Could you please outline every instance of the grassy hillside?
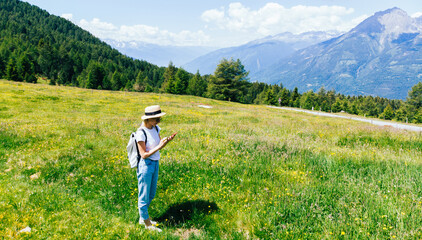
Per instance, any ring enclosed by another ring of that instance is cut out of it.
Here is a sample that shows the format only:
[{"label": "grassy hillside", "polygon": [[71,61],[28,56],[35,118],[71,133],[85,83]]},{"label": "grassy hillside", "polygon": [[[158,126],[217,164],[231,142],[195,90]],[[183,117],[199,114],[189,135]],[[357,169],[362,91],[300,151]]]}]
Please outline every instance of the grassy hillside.
[{"label": "grassy hillside", "polygon": [[[177,239],[182,238],[203,239],[273,239],[413,239],[422,237],[422,139],[419,133],[374,126],[360,122],[328,118],[253,105],[247,105],[186,96],[102,91],[11,82],[0,80],[0,235],[6,238],[57,239],[111,239],[130,238]],[[163,234],[147,232],[138,224],[136,171],[129,168],[125,150],[129,135],[140,123],[145,106],[159,103],[167,114],[160,125],[163,129],[162,137],[178,131],[177,138],[162,151],[158,192],[150,211],[152,218],[162,221]],[[27,226],[32,228],[31,233],[18,233]],[[212,109],[200,108],[199,104],[212,105]]]}]

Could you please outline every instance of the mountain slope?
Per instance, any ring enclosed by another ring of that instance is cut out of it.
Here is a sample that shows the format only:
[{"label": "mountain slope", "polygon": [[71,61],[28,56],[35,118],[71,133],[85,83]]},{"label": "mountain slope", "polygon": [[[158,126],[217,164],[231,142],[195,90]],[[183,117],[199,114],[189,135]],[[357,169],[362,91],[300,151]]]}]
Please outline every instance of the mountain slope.
[{"label": "mountain slope", "polygon": [[383,97],[404,99],[411,87],[421,80],[422,74],[422,39],[420,19],[411,18],[402,9],[395,8],[377,13],[367,19],[346,34],[296,52],[295,54],[252,76],[252,79],[269,83],[280,83],[289,88],[298,87],[300,91],[306,91],[311,89],[315,91],[322,87],[333,89],[344,94],[359,95],[375,95]]},{"label": "mountain slope", "polygon": [[269,36],[265,38],[256,40],[240,46],[220,49],[199,57],[182,66],[190,72],[195,72],[198,70],[203,74],[212,74],[221,60],[224,58],[229,59],[240,59],[245,68],[252,74],[275,63],[291,54],[297,50],[325,40],[337,35],[339,33],[313,32],[309,32],[297,35],[287,32],[273,36]]}]

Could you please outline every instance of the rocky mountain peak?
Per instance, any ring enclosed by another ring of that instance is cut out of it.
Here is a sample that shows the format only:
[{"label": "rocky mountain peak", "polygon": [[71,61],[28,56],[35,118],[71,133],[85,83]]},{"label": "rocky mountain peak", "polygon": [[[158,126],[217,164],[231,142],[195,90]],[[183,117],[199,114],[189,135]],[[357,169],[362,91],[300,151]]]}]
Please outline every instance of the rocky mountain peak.
[{"label": "rocky mountain peak", "polygon": [[378,17],[378,21],[384,26],[384,32],[388,34],[393,34],[410,33],[419,32],[420,30],[417,24],[416,25],[416,20],[412,18],[404,11],[398,8],[392,8],[394,9],[387,10],[386,13]]},{"label": "rocky mountain peak", "polygon": [[406,12],[399,8],[395,7],[387,10],[378,12],[373,15],[365,20],[345,35],[345,38],[349,37],[353,35],[365,35],[377,41],[379,45],[378,47],[378,51],[382,51],[389,48],[393,47],[392,42],[397,41],[401,41],[403,37],[406,38],[411,35],[413,37],[417,35],[422,32],[422,25],[417,22],[422,22],[422,20],[415,18],[410,17]]},{"label": "rocky mountain peak", "polygon": [[409,16],[406,12],[399,8],[393,8],[387,10],[378,12],[373,15],[365,20],[353,29],[352,28],[352,32],[357,33],[368,33],[372,34],[377,33],[392,34],[396,36],[402,33],[408,33],[421,32],[421,28],[416,19]]}]

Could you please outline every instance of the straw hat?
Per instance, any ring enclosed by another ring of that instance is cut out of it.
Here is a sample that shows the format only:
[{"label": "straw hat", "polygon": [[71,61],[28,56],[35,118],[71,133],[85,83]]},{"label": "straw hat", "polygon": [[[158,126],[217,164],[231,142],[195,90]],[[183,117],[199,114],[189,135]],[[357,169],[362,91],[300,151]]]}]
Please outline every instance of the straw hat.
[{"label": "straw hat", "polygon": [[162,112],[160,106],[158,105],[152,105],[154,106],[149,106],[145,108],[145,115],[141,117],[142,119],[143,120],[152,118],[156,118],[164,116],[167,113]]}]

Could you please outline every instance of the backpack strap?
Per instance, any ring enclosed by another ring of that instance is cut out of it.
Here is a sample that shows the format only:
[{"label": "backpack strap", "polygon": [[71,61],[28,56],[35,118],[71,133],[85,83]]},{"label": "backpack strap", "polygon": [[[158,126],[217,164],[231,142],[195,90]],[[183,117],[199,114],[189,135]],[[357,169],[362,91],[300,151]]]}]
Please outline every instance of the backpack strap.
[{"label": "backpack strap", "polygon": [[145,136],[145,146],[147,143],[147,135],[144,129],[142,127],[141,129],[143,132]]},{"label": "backpack strap", "polygon": [[[138,170],[140,159],[141,159],[141,155],[140,155],[137,143],[136,141],[136,146],[138,155],[137,168]],[[142,127],[141,129],[145,136],[145,146],[147,142],[147,135],[144,129]]]},{"label": "backpack strap", "polygon": [[[138,155],[137,170],[139,165],[139,164],[141,157],[141,155],[140,155],[137,143],[136,141],[136,146]],[[144,129],[142,127],[141,129],[145,136],[145,146],[147,143],[147,135]],[[158,128],[156,125],[155,128],[158,134]]]}]

